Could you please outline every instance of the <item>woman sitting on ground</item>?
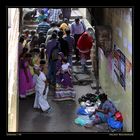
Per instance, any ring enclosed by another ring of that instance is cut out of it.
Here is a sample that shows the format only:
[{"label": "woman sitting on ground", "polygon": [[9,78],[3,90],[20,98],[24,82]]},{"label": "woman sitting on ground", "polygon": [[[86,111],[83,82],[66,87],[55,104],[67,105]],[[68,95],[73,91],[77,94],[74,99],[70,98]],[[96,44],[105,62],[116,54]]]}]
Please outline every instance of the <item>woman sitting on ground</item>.
[{"label": "woman sitting on ground", "polygon": [[107,119],[115,114],[117,110],[114,104],[109,100],[108,99],[106,94],[104,93],[99,95],[99,99],[101,102],[101,103],[98,108],[99,109],[95,109],[95,113],[94,111],[93,114],[90,115],[91,120],[93,115],[94,115],[94,116],[93,120],[91,124],[87,124],[84,126],[88,128],[91,127],[96,124],[102,123],[103,122],[107,122]]}]

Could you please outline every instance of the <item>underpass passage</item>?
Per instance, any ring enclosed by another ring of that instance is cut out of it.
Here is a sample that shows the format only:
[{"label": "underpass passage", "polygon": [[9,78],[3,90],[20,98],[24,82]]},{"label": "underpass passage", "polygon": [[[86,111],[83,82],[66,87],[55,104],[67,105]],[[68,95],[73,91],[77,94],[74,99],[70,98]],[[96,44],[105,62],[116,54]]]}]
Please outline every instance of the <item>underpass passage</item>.
[{"label": "underpass passage", "polygon": [[39,110],[34,110],[33,107],[34,99],[34,95],[29,96],[26,100],[20,100],[19,109],[19,132],[107,132],[107,125],[105,124],[96,125],[93,127],[89,129],[87,129],[84,127],[79,126],[74,123],[74,121],[77,117],[76,111],[79,106],[78,99],[81,95],[85,95],[85,93],[90,92],[94,93],[92,89],[91,90],[90,85],[82,86],[75,85],[74,88],[76,92],[76,97],[75,101],[68,101],[56,102],[52,101],[53,97],[54,96],[48,96],[48,101],[52,108],[52,112],[50,114],[46,114],[43,112]]},{"label": "underpass passage", "polygon": [[[87,93],[91,93],[95,94],[96,90],[93,90],[96,85],[96,79],[95,79],[93,70],[92,66],[92,62],[93,61],[89,60],[86,62],[87,68],[88,66],[89,73],[85,74],[86,73],[82,73],[81,68],[80,61],[77,63],[75,63],[75,56],[74,53],[72,58],[73,60],[73,78],[74,88],[76,92],[76,97],[75,101],[67,101],[57,102],[53,101],[53,90],[50,90],[48,96],[48,101],[52,108],[52,112],[49,114],[43,113],[42,111],[33,109],[33,105],[35,96],[33,95],[32,95],[28,97],[24,100],[20,100],[19,105],[19,132],[107,132],[107,128],[106,124],[95,125],[93,128],[89,129],[84,128],[79,126],[74,123],[74,121],[77,116],[76,111],[79,106],[78,99],[79,98]],[[77,10],[72,10],[70,21],[70,23],[74,21],[75,17],[79,16],[82,20],[82,16],[81,13]],[[24,22],[24,28],[32,30],[32,29],[36,29],[37,25],[33,24],[29,21],[25,21],[27,22]]]}]

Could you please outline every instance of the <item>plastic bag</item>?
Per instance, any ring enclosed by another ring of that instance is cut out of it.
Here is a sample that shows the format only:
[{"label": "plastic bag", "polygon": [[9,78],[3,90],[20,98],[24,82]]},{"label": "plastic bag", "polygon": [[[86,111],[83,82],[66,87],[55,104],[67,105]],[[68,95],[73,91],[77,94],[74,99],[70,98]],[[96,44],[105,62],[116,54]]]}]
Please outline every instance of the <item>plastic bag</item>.
[{"label": "plastic bag", "polygon": [[115,114],[115,116],[116,120],[121,121],[123,121],[123,117],[121,113],[122,112],[117,111]]},{"label": "plastic bag", "polygon": [[80,115],[89,115],[90,113],[86,111],[86,108],[81,107],[77,110],[77,114]]},{"label": "plastic bag", "polygon": [[93,121],[91,120],[90,120],[89,116],[84,116],[83,115],[79,116],[79,117],[75,119],[75,123],[80,125],[83,126],[87,124],[89,124]]},{"label": "plastic bag", "polygon": [[123,127],[123,123],[120,121],[115,120],[113,116],[112,118],[109,118],[107,122],[110,127],[115,129],[119,129]]}]

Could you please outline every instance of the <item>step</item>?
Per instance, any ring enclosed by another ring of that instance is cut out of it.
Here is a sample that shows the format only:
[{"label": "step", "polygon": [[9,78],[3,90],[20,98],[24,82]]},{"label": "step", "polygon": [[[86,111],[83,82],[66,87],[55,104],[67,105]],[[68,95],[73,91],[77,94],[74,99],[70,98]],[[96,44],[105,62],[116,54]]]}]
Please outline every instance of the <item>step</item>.
[{"label": "step", "polygon": [[[75,66],[81,66],[81,63],[79,62],[77,63],[72,63],[74,67]],[[92,63],[88,62],[85,64],[88,66],[92,65]]]},{"label": "step", "polygon": [[[85,62],[89,63],[92,63],[91,59],[90,59]],[[76,59],[76,58],[71,61],[74,63],[75,63]],[[77,62],[80,63],[80,62],[81,61]]]},{"label": "step", "polygon": [[38,25],[24,25],[24,27],[23,28],[31,30],[36,30],[37,26]]},{"label": "step", "polygon": [[74,18],[79,17],[81,20],[83,17],[79,10],[72,10],[71,15],[71,19],[76,19]]}]

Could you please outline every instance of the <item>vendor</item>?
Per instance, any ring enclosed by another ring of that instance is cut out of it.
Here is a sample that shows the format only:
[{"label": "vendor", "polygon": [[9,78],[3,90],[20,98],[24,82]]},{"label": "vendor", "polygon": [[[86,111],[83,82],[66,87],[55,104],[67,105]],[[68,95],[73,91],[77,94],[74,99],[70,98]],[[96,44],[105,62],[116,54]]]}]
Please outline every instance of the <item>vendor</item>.
[{"label": "vendor", "polygon": [[99,99],[101,102],[101,103],[97,109],[96,108],[94,113],[93,111],[93,114],[90,115],[91,119],[94,114],[94,118],[92,122],[93,123],[87,124],[84,126],[87,128],[94,126],[92,125],[98,124],[103,122],[107,122],[107,119],[115,114],[117,110],[114,104],[109,100],[108,99],[106,94],[104,93],[99,95]]}]

